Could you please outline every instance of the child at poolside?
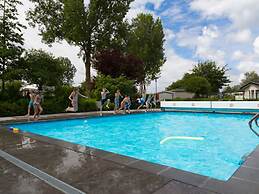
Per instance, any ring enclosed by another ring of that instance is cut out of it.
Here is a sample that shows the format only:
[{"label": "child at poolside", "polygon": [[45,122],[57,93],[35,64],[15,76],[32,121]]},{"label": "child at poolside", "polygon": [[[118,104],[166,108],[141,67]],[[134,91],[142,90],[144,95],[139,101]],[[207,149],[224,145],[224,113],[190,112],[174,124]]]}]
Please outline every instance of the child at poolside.
[{"label": "child at poolside", "polygon": [[140,105],[139,106],[137,109],[138,110],[144,106],[145,104],[146,95],[147,94],[143,93],[141,98],[138,98],[137,100]]},{"label": "child at poolside", "polygon": [[43,111],[43,109],[40,103],[41,103],[41,97],[39,92],[38,91],[34,99],[34,104],[33,102],[34,106],[34,119],[37,120],[39,119],[40,115]]},{"label": "child at poolside", "polygon": [[74,88],[72,92],[69,97],[70,102],[71,100],[71,106],[72,104],[71,108],[70,105],[66,110],[66,112],[77,112],[78,110],[78,98],[79,96],[85,98],[89,98],[85,96],[80,93],[78,88]]},{"label": "child at poolside", "polygon": [[115,112],[113,113],[117,114],[120,108],[120,98],[124,98],[123,97],[120,92],[120,90],[117,90],[114,97],[114,103],[115,105],[114,110]]},{"label": "child at poolside", "polygon": [[151,107],[152,109],[152,102],[154,98],[154,95],[153,94],[149,94],[146,102],[146,111],[148,111]]},{"label": "child at poolside", "polygon": [[31,91],[33,90],[29,90],[29,93],[28,91],[27,95],[29,99],[28,109],[26,117],[27,115],[29,118],[30,114],[32,107],[34,110],[34,102],[35,94]]},{"label": "child at poolside", "polygon": [[105,88],[104,87],[101,93],[101,104],[102,108],[103,106],[107,100],[107,108],[109,108],[109,100],[107,98],[107,94],[111,93]]},{"label": "child at poolside", "polygon": [[130,97],[126,95],[122,102],[121,103],[120,111],[121,110],[123,109],[125,114],[126,111],[127,112],[130,114],[130,110],[131,102]]}]

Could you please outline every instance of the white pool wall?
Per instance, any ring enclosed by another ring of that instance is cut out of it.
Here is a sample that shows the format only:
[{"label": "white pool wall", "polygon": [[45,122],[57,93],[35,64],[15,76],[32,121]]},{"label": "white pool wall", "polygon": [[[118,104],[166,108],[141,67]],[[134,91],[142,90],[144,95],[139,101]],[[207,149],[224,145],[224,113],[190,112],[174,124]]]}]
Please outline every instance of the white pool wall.
[{"label": "white pool wall", "polygon": [[259,101],[161,101],[160,103],[161,108],[197,108],[216,109],[247,109],[258,110],[259,108]]}]

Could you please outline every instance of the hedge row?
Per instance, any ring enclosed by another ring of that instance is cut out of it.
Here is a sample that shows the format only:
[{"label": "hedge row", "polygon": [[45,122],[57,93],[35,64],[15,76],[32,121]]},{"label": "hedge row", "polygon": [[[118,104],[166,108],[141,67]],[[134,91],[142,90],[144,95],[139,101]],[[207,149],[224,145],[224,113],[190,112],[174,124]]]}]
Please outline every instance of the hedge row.
[{"label": "hedge row", "polygon": [[[23,99],[15,102],[1,101],[0,102],[0,117],[9,116],[18,116],[25,115],[27,114],[28,100]],[[44,108],[43,114],[51,114],[60,113],[64,112],[68,105],[68,102],[65,102],[60,100],[56,98],[51,98],[53,99],[45,99],[43,103],[42,104],[43,110]],[[79,104],[79,112],[97,111],[96,100],[94,99],[80,99]]]}]

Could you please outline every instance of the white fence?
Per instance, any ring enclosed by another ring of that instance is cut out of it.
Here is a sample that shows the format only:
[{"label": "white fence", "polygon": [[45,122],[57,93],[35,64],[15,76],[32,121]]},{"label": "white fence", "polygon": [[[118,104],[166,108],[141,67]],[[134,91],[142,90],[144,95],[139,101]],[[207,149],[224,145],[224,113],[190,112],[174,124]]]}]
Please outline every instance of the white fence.
[{"label": "white fence", "polygon": [[161,103],[160,105],[162,109],[167,109],[165,108],[172,109],[182,109],[180,108],[187,109],[227,109],[236,110],[234,109],[241,110],[255,110],[259,111],[259,101],[214,101],[161,101]]}]

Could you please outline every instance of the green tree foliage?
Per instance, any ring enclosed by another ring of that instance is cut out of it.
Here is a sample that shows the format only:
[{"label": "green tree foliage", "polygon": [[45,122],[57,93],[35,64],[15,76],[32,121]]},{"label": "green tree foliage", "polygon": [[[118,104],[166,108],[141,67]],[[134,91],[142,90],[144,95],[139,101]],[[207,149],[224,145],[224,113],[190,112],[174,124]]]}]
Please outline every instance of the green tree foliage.
[{"label": "green tree foliage", "polygon": [[223,93],[231,93],[238,92],[240,89],[240,85],[236,85],[232,86],[228,86],[224,88]]},{"label": "green tree foliage", "polygon": [[241,86],[245,85],[250,82],[259,82],[259,75],[254,71],[250,71],[252,72],[247,72],[244,74],[245,78],[241,80],[240,86],[241,84]]},{"label": "green tree foliage", "polygon": [[2,84],[2,92],[5,88],[5,82],[11,79],[11,76],[15,74],[14,71],[18,71],[18,67],[22,64],[21,63],[20,59],[23,52],[23,47],[22,49],[24,38],[23,40],[22,29],[26,28],[18,21],[17,6],[22,4],[19,0],[1,0],[0,3],[0,77]]},{"label": "green tree foliage", "polygon": [[29,0],[34,3],[34,7],[28,13],[28,18],[31,24],[35,26],[37,24],[41,33],[43,41],[50,44],[56,41],[65,40],[70,44],[78,46],[80,49],[80,54],[83,58],[86,70],[86,83],[90,85],[90,79],[91,77],[90,70],[92,59],[92,55],[97,51],[101,49],[115,47],[123,41],[123,39],[118,37],[124,36],[125,28],[124,18],[129,9],[129,5],[134,0],[111,0],[107,1],[99,0],[90,0],[89,5],[84,5],[84,0]]},{"label": "green tree foliage", "polygon": [[30,51],[26,53],[24,58],[26,66],[24,75],[24,79],[27,81],[32,84],[37,84],[41,90],[43,86],[58,86],[64,84],[70,84],[72,81],[75,74],[76,70],[74,66],[70,61],[69,59],[60,57],[59,58],[55,58],[52,54],[47,53],[41,50],[30,50]]},{"label": "green tree foliage", "polygon": [[176,89],[184,89],[184,81],[185,80],[182,79],[178,80],[174,82],[165,89],[169,91]]},{"label": "green tree foliage", "polygon": [[226,74],[227,70],[228,72],[227,66],[221,67],[220,67],[215,63],[217,62],[210,61],[207,61],[203,62],[199,62],[193,69],[191,74],[197,76],[203,77],[207,79],[211,86],[211,92],[215,94],[219,92],[219,88],[220,89],[227,84],[231,82]]},{"label": "green tree foliage", "polygon": [[142,81],[147,83],[159,76],[160,71],[162,66],[166,60],[163,46],[165,41],[162,23],[160,19],[155,20],[151,14],[139,14],[134,20],[133,18],[130,30],[128,52],[136,56],[142,60],[144,65],[144,78],[146,78]]},{"label": "green tree foliage", "polygon": [[172,83],[168,88],[167,86],[167,90],[180,89],[184,89],[189,92],[195,93],[196,98],[197,97],[200,97],[206,95],[208,95],[211,89],[211,86],[207,79],[203,77],[193,75],[186,73],[182,79]]},{"label": "green tree foliage", "polygon": [[119,89],[123,95],[128,95],[132,97],[136,96],[137,90],[133,81],[121,76],[117,78],[113,78],[110,76],[99,75],[96,77],[95,84],[94,94],[97,99],[100,99],[100,94],[103,88],[107,88],[110,91],[109,98],[113,99],[115,92]]},{"label": "green tree foliage", "polygon": [[196,97],[200,97],[204,95],[208,96],[207,95],[209,94],[211,87],[210,83],[208,82],[206,78],[197,76],[189,76],[191,77],[187,77],[184,81],[184,89],[186,89],[186,91],[194,93]]},{"label": "green tree foliage", "polygon": [[124,76],[130,80],[134,80],[137,84],[143,81],[144,77],[143,78],[144,74],[143,62],[139,59],[132,55],[128,54],[124,54],[121,52],[117,50],[111,49],[113,50],[101,50],[103,51],[97,53],[94,57],[93,67],[100,73],[104,75],[109,75],[114,78],[122,76]]},{"label": "green tree foliage", "polygon": [[189,73],[185,73],[182,79],[178,80],[174,82],[166,88],[166,89],[170,91],[170,90],[179,89],[185,89],[185,80],[193,75]]}]

